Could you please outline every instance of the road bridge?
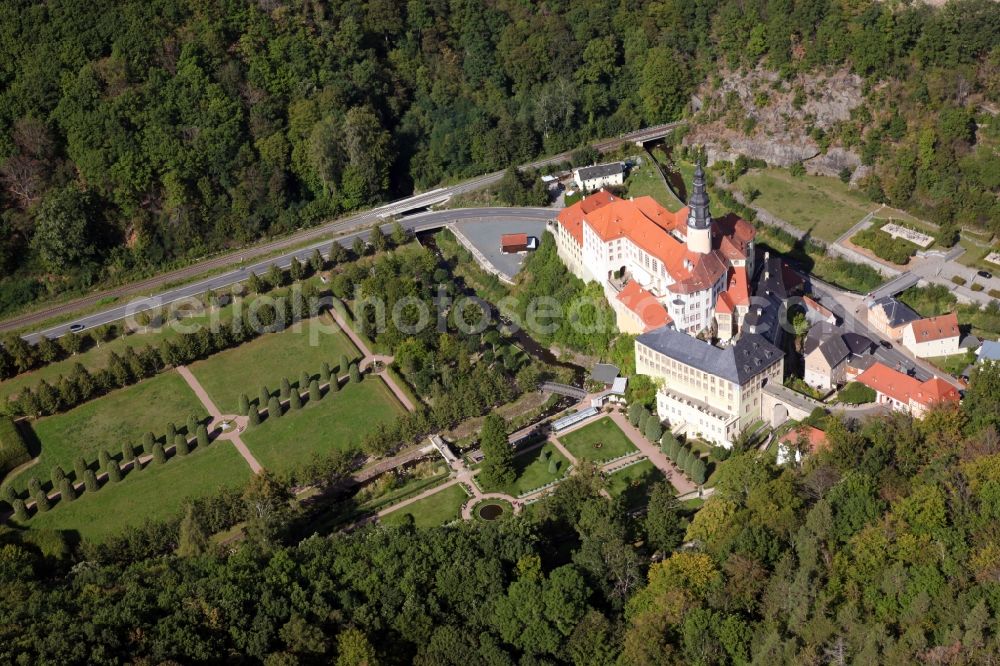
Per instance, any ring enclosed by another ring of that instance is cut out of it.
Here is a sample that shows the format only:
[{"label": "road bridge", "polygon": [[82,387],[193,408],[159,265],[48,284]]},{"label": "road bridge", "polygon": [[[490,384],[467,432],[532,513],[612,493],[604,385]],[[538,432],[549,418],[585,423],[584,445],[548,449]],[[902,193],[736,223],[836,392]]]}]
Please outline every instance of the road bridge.
[{"label": "road bridge", "polygon": [[577,400],[582,400],[589,394],[583,389],[568,385],[552,382],[545,382],[540,385],[539,391],[553,393],[573,398]]},{"label": "road bridge", "polygon": [[[366,229],[380,220],[439,204],[456,195],[479,190],[500,182],[504,172],[496,171],[451,185],[411,196],[297,232],[287,237],[264,242],[240,249],[224,251],[193,264],[149,278],[18,316],[0,322],[0,331],[13,331],[35,326],[59,317],[65,317],[121,298],[143,296],[151,299],[156,291],[170,285],[192,280],[214,271],[241,271],[248,261],[271,257],[265,268],[275,261],[288,263],[289,254],[273,255],[292,251],[322,238],[329,239],[347,234],[351,243],[358,235],[367,238]],[[649,141],[662,138],[684,123],[680,121],[641,129],[591,144],[600,152],[610,152],[630,143]],[[536,169],[560,164],[570,159],[572,151],[568,151],[523,165],[521,169]],[[59,337],[69,326],[48,329],[42,333],[49,337]],[[86,328],[101,324],[91,321],[83,322]],[[40,336],[36,333],[24,338],[34,341]],[[202,287],[200,293],[211,287]]]}]

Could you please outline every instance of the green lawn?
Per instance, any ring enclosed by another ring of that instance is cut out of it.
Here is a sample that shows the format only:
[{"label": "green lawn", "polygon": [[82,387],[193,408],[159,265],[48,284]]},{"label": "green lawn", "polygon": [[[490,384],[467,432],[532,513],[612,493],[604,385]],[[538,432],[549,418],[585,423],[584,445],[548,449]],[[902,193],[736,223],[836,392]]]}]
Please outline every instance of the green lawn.
[{"label": "green lawn", "polygon": [[[515,456],[514,463],[516,478],[514,482],[500,491],[515,497],[536,489],[550,482],[563,477],[569,466],[569,462],[556,448],[551,442],[546,442],[543,446],[520,455]],[[549,465],[552,458],[558,462],[558,470],[554,473],[549,472]]]},{"label": "green lawn", "polygon": [[630,440],[610,418],[606,416],[602,418],[568,434],[558,436],[559,441],[578,459],[588,459],[598,462],[614,459],[636,451]]},{"label": "green lawn", "polygon": [[264,468],[280,473],[287,472],[310,461],[314,454],[322,455],[333,450],[351,450],[358,446],[365,435],[379,424],[392,422],[404,410],[379,377],[366,376],[360,384],[346,384],[339,392],[326,394],[317,404],[306,404],[300,411],[288,411],[280,418],[269,419],[257,427],[246,431],[241,437]]},{"label": "green lawn", "polygon": [[344,333],[331,325],[328,316],[320,320],[314,318],[281,332],[268,334],[235,348],[214,355],[189,367],[223,413],[236,413],[240,393],[245,392],[252,401],[256,401],[261,385],[265,384],[274,395],[278,392],[282,378],[287,378],[292,385],[297,385],[302,371],[307,371],[314,377],[318,377],[324,361],[336,368],[343,353],[351,360],[359,360],[360,354]]},{"label": "green lawn", "polygon": [[976,361],[976,355],[973,351],[969,350],[961,353],[946,356],[932,357],[928,357],[924,359],[939,369],[953,376],[960,376],[966,367]]},{"label": "green lawn", "polygon": [[39,462],[10,481],[19,492],[24,489],[30,477],[35,476],[47,484],[53,466],[59,463],[68,474],[72,472],[75,458],[82,455],[91,463],[96,460],[100,449],[107,449],[112,456],[120,458],[122,442],[130,442],[138,446],[144,433],[150,430],[160,438],[164,435],[168,422],[173,422],[178,429],[184,431],[188,416],[192,414],[201,419],[207,416],[204,408],[179,374],[170,371],[86,403],[62,414],[46,417],[33,422],[32,429],[37,439],[33,453],[38,452]]},{"label": "green lawn", "polygon": [[414,524],[418,527],[433,527],[448,523],[460,518],[462,505],[469,499],[469,495],[460,484],[456,484],[427,497],[386,515],[379,520],[386,525],[399,525],[404,521],[407,514],[412,515],[414,519]]},{"label": "green lawn", "polygon": [[644,460],[627,467],[610,475],[607,480],[607,490],[612,497],[622,497],[628,507],[640,506],[646,503],[652,484],[666,479],[650,460]]},{"label": "green lawn", "polygon": [[643,157],[643,164],[632,169],[626,182],[628,195],[632,197],[650,196],[660,204],[671,211],[678,211],[683,205],[668,188],[660,175],[657,166],[647,157]]},{"label": "green lawn", "polygon": [[760,193],[754,203],[799,228],[810,232],[813,237],[829,242],[835,240],[877,206],[867,201],[863,197],[837,178],[822,176],[812,176],[794,177],[785,169],[770,168],[761,170],[753,170],[740,177],[735,184],[737,189],[755,188]]},{"label": "green lawn", "polygon": [[241,486],[249,480],[252,471],[230,442],[217,441],[202,451],[196,450],[187,456],[171,458],[165,465],[149,465],[137,472],[130,472],[117,484],[107,483],[95,494],[83,493],[76,501],[69,503],[56,503],[49,512],[36,515],[26,523],[29,528],[75,530],[88,539],[100,541],[118,532],[124,527],[138,525],[147,520],[164,520],[179,514],[186,499],[210,495],[224,486]]},{"label": "green lawn", "polygon": [[[231,318],[236,303],[232,301],[225,306],[211,310],[206,308],[179,319],[174,319],[159,327],[140,328],[133,333],[124,337],[120,336],[73,356],[7,380],[0,383],[0,401],[6,401],[9,397],[17,394],[25,387],[35,387],[43,378],[53,384],[61,376],[69,374],[76,363],[80,363],[93,372],[106,366],[112,351],[121,355],[126,347],[142,348],[147,345],[157,347],[165,340],[170,340],[185,332],[191,331],[202,325],[209,325]],[[257,296],[253,295],[239,300],[243,312]],[[270,296],[286,294],[289,289],[284,288],[270,292]],[[318,287],[322,286],[318,279],[314,277],[307,281]]]}]

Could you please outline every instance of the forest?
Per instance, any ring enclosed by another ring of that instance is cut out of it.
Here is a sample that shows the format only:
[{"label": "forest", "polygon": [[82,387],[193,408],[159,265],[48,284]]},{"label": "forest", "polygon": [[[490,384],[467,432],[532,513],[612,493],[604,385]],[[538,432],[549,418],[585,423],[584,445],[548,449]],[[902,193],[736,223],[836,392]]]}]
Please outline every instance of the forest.
[{"label": "forest", "polygon": [[[521,162],[682,115],[691,91],[721,67],[767,66],[788,75],[826,66],[848,66],[870,81],[875,115],[857,120],[868,133],[854,137],[868,161],[888,164],[869,184],[872,196],[943,211],[959,209],[958,223],[979,223],[996,212],[996,156],[975,143],[973,101],[996,99],[1000,84],[1000,9],[990,0],[963,0],[939,10],[922,5],[824,0],[637,0],[612,6],[598,0],[519,2],[512,0],[375,0],[326,3],[309,0],[234,2],[230,0],[97,0],[93,2],[8,0],[0,9],[0,314],[52,295],[121,282],[266,236],[280,234],[395,195]],[[880,117],[892,107],[907,117]],[[885,95],[907,102],[884,104]]]},{"label": "forest", "polygon": [[[550,496],[521,514],[493,523],[472,522],[434,528],[368,526],[352,532],[320,537],[282,486],[268,474],[256,475],[243,492],[192,504],[183,520],[160,528],[133,529],[100,546],[73,543],[64,533],[0,530],[0,659],[6,663],[239,662],[274,664],[651,664],[988,664],[1000,650],[1000,435],[1000,365],[978,367],[962,405],[941,406],[918,422],[903,414],[882,415],[863,422],[817,417],[826,430],[827,445],[798,465],[780,467],[755,449],[734,452],[715,482],[715,494],[696,513],[678,502],[668,481],[653,486],[645,513],[632,513],[604,491],[605,479],[586,462]],[[218,525],[244,519],[246,539],[221,547],[209,537]]]}]

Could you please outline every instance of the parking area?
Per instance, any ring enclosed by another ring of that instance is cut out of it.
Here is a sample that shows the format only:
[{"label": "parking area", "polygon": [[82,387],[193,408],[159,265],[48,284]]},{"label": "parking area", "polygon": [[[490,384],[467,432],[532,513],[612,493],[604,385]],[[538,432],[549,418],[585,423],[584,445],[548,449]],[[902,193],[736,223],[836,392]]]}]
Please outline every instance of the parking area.
[{"label": "parking area", "polygon": [[[480,220],[467,220],[456,223],[455,227],[497,270],[509,279],[513,279],[523,264],[527,253],[505,254],[500,251],[500,240],[502,235],[522,233],[535,237],[540,242],[545,230],[545,222],[540,220],[519,220],[515,218],[503,218],[493,219],[485,218]],[[557,211],[553,211],[554,217]]]}]

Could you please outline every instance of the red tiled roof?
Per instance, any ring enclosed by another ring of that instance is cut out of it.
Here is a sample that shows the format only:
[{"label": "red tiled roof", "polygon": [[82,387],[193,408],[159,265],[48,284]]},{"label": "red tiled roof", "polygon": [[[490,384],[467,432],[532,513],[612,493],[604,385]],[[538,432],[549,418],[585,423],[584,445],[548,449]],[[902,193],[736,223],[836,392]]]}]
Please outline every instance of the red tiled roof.
[{"label": "red tiled roof", "polygon": [[915,341],[919,343],[941,340],[960,336],[956,313],[949,313],[941,316],[921,319],[911,322],[912,329]]},{"label": "red tiled roof", "polygon": [[708,289],[727,271],[728,261],[746,259],[745,250],[747,242],[753,238],[754,230],[748,223],[734,216],[714,227],[716,239],[725,249],[717,249],[707,254],[690,252],[685,244],[687,208],[671,213],[648,195],[632,200],[618,199],[602,190],[563,210],[557,217],[578,242],[582,244],[582,224],[584,219],[597,236],[605,242],[625,237],[661,262],[674,281],[668,288],[675,293],[687,293]]},{"label": "red tiled roof", "polygon": [[582,229],[582,223],[584,216],[599,208],[616,200],[612,193],[602,190],[584,198],[572,205],[562,210],[557,216],[558,222],[563,225],[578,243],[582,245],[583,240]]},{"label": "red tiled roof", "polygon": [[915,401],[925,406],[929,406],[934,403],[939,402],[955,402],[959,401],[960,397],[958,390],[954,387],[937,376],[923,383],[922,383],[915,396],[911,396]]},{"label": "red tiled roof", "polygon": [[733,312],[734,306],[728,292],[724,291],[719,294],[715,308],[716,312],[726,313],[728,314]]},{"label": "red tiled roof", "polygon": [[638,316],[645,326],[644,332],[658,328],[672,323],[672,319],[663,306],[650,292],[644,289],[636,281],[630,281],[617,295],[617,299]]},{"label": "red tiled roof", "polygon": [[807,439],[809,446],[809,452],[813,454],[826,444],[825,432],[807,424],[802,424],[787,433],[781,442],[794,445],[797,441],[800,435],[804,435]]},{"label": "red tiled roof", "polygon": [[749,305],[750,297],[747,272],[745,267],[741,266],[731,268],[729,272],[729,281],[727,287],[727,291],[732,302],[736,306],[745,306]]},{"label": "red tiled roof", "polygon": [[802,299],[804,304],[807,308],[819,313],[822,317],[828,318],[832,316],[832,312],[813,299],[808,296],[803,296]]},{"label": "red tiled roof", "polygon": [[959,401],[958,391],[953,387],[939,378],[935,377],[923,383],[916,379],[893,369],[877,361],[870,367],[857,377],[857,381],[904,404],[908,404],[911,399],[915,402],[924,406],[928,406],[935,402],[945,401],[950,402]]},{"label": "red tiled roof", "polygon": [[510,234],[502,234],[500,241],[502,246],[522,246],[527,244],[528,237],[526,233],[514,233]]}]

